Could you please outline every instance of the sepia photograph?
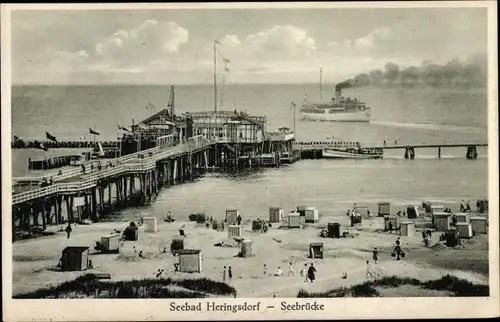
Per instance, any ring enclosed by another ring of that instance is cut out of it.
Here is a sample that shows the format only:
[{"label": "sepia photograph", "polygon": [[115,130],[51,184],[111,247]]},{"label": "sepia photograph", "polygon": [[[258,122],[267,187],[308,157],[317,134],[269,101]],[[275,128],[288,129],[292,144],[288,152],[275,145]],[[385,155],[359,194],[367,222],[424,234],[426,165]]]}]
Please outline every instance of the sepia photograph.
[{"label": "sepia photograph", "polygon": [[[4,237],[4,278],[11,279],[3,294],[19,306],[22,300],[169,299],[162,307],[182,320],[194,312],[242,312],[266,312],[283,318],[282,312],[327,311],[315,299],[362,298],[436,298],[498,298],[498,116],[496,31],[496,3],[487,1],[474,3],[385,3],[251,4],[103,5],[2,5],[2,55],[2,229]],[[255,300],[281,299],[272,306]],[[65,300],[56,305],[64,312]]]}]

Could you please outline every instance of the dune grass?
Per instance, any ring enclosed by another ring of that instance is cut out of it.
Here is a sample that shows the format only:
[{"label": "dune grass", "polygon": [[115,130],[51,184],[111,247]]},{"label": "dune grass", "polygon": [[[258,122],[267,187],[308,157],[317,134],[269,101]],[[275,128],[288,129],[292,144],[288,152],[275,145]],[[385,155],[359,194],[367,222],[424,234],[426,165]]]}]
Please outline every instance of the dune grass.
[{"label": "dune grass", "polygon": [[169,278],[165,279],[145,279],[126,281],[102,281],[96,278],[95,274],[86,274],[71,281],[65,282],[55,286],[41,289],[31,292],[14,296],[14,298],[20,299],[67,298],[183,298],[199,298],[223,295],[232,295],[237,292],[234,288],[224,283],[215,281],[205,278],[174,280]]},{"label": "dune grass", "polygon": [[296,297],[303,298],[319,298],[342,297],[378,297],[380,295],[376,288],[393,288],[405,285],[417,286],[423,289],[444,291],[451,292],[454,296],[461,297],[489,296],[489,286],[485,285],[477,285],[463,279],[458,278],[454,276],[447,275],[436,280],[422,281],[412,278],[405,278],[394,276],[386,277],[373,281],[369,281],[349,287],[343,287],[334,289],[324,292],[308,292],[304,290],[300,290]]}]

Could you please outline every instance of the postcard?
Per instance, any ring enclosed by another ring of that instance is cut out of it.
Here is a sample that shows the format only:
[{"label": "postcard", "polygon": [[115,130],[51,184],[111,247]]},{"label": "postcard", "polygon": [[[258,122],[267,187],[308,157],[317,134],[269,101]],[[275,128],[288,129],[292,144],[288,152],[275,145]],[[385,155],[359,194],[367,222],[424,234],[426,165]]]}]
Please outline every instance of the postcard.
[{"label": "postcard", "polygon": [[2,208],[4,321],[24,321],[321,319],[499,317],[498,222],[498,74],[496,1],[418,2],[103,4],[2,4]]}]

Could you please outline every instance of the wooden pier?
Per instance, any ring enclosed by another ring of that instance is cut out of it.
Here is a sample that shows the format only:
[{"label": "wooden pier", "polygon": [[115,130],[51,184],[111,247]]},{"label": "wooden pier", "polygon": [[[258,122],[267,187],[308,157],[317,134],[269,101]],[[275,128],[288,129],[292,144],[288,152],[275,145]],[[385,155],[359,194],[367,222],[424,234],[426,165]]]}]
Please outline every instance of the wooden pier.
[{"label": "wooden pier", "polygon": [[[162,188],[189,180],[211,168],[238,169],[256,167],[279,166],[283,163],[292,163],[299,159],[299,152],[293,149],[293,135],[288,134],[283,137],[270,135],[260,142],[246,142],[240,138],[208,140],[204,135],[198,135],[179,141],[173,142],[170,135],[158,138],[156,147],[102,162],[99,166],[95,166],[95,160],[86,162],[81,166],[69,169],[60,169],[52,175],[46,173],[44,177],[25,177],[13,178],[12,211],[12,230],[14,239],[17,232],[31,233],[33,229],[45,230],[47,225],[69,222],[81,222],[83,218],[95,222],[113,211],[132,205],[144,205],[157,195]],[[67,217],[63,219],[63,209]]]},{"label": "wooden pier", "polygon": [[[112,198],[112,189],[116,194],[116,200],[115,207],[126,206],[130,204],[143,205],[156,195],[162,187],[188,180],[192,177],[193,171],[203,172],[210,166],[216,166],[217,154],[212,152],[214,145],[208,140],[201,136],[196,136],[174,146],[158,146],[154,148],[127,155],[109,162],[102,167],[95,167],[91,169],[75,168],[53,176],[51,184],[46,183],[30,190],[12,194],[12,220],[13,238],[16,234],[16,230],[21,230],[30,233],[33,228],[37,226],[44,230],[48,224],[59,224],[65,222],[80,222],[85,214],[93,221],[97,221],[106,214],[113,211]],[[84,199],[83,211],[75,211],[75,198]],[[34,178],[14,178],[14,182],[34,181]],[[62,206],[64,200],[67,220],[62,220]]]}]

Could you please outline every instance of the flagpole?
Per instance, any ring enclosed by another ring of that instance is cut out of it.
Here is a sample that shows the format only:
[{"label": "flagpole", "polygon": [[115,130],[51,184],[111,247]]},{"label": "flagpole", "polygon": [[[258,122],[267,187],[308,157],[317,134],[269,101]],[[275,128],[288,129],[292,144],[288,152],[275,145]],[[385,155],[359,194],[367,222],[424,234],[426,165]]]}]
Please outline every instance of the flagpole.
[{"label": "flagpole", "polygon": [[293,131],[294,133],[294,137],[296,134],[296,104],[293,102],[292,102],[294,114],[294,126],[293,124],[294,128]]},{"label": "flagpole", "polygon": [[320,69],[320,100],[322,100],[323,85],[322,80],[322,66]]},{"label": "flagpole", "polygon": [[216,75],[216,40],[214,40],[214,111],[217,112],[217,92]]}]

